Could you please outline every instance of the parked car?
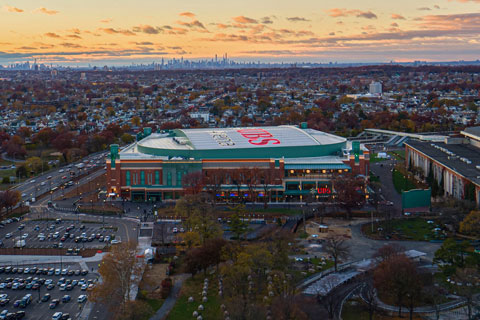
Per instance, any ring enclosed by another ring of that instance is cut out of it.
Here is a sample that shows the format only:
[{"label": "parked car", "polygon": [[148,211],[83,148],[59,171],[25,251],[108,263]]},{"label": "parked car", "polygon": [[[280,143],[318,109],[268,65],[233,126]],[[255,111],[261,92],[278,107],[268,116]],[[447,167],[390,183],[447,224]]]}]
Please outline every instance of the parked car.
[{"label": "parked car", "polygon": [[46,302],[50,300],[51,296],[49,293],[47,293],[42,297],[41,301],[44,302]]},{"label": "parked car", "polygon": [[87,296],[85,295],[80,295],[77,300],[78,303],[82,303],[86,301],[87,300]]},{"label": "parked car", "polygon": [[57,299],[53,299],[49,305],[50,310],[51,309],[55,309],[58,306],[59,302],[59,300]]},{"label": "parked car", "polygon": [[[61,320],[61,319],[63,315],[63,313],[61,312],[55,312],[52,317],[52,320]],[[53,309],[52,307],[51,309]]]}]

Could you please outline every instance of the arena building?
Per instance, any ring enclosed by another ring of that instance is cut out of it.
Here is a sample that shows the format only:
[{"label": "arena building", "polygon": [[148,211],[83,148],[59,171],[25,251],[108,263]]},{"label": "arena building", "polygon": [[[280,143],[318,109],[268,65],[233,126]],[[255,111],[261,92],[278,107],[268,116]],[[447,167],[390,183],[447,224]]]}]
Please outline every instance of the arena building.
[{"label": "arena building", "polygon": [[219,201],[234,201],[240,198],[245,201],[266,201],[270,202],[301,201],[307,198],[321,200],[329,197],[332,193],[331,179],[335,174],[347,172],[367,176],[369,169],[369,151],[364,146],[341,137],[308,128],[303,123],[300,127],[294,126],[230,128],[179,129],[152,134],[150,128],[144,128],[143,132],[137,135],[137,142],[120,151],[118,145],[112,145],[110,158],[107,162],[107,181],[109,194],[112,198],[139,201],[160,201],[177,199],[185,193],[203,191],[208,192]]}]

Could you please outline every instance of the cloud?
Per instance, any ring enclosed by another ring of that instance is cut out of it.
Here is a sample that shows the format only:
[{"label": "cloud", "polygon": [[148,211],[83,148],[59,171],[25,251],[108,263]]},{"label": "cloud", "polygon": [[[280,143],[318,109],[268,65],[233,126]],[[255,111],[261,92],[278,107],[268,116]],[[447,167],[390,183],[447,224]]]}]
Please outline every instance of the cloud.
[{"label": "cloud", "polygon": [[399,14],[392,14],[391,17],[392,19],[397,20],[406,20],[405,17]]},{"label": "cloud", "polygon": [[349,10],[342,8],[335,8],[327,10],[327,14],[332,17],[343,17],[354,16],[360,18],[373,19],[377,19],[377,15],[374,13],[370,11],[362,11],[354,9],[355,10]]},{"label": "cloud", "polygon": [[467,3],[472,2],[476,3],[480,3],[480,0],[448,0],[449,2],[456,1],[454,2]]},{"label": "cloud", "polygon": [[57,34],[52,32],[48,32],[48,33],[43,34],[47,37],[54,38],[60,38],[62,37]]},{"label": "cloud", "polygon": [[76,39],[82,39],[82,37],[76,34],[72,34],[74,35],[68,35],[65,37]]},{"label": "cloud", "polygon": [[417,10],[422,11],[429,11],[432,9],[428,7],[420,7],[418,8],[417,9]]},{"label": "cloud", "polygon": [[24,10],[19,8],[7,5],[4,5],[3,8],[5,11],[10,12],[16,13],[20,13],[24,12]]},{"label": "cloud", "polygon": [[194,21],[190,22],[177,21],[177,24],[184,26],[188,28],[195,29],[197,28],[206,30],[205,26],[199,21],[197,20],[192,20]]},{"label": "cloud", "polygon": [[144,46],[150,45],[154,45],[154,43],[146,41],[142,42],[133,42],[134,44]]},{"label": "cloud", "polygon": [[59,13],[59,11],[46,9],[45,7],[41,7],[36,9],[32,12],[38,13],[50,15],[55,15]]},{"label": "cloud", "polygon": [[242,16],[238,16],[233,18],[234,21],[241,24],[249,24],[258,23],[258,21],[254,19],[248,17]]},{"label": "cloud", "polygon": [[78,44],[70,43],[61,43],[60,45],[67,48],[76,48],[74,49],[80,48],[84,48],[84,47]]},{"label": "cloud", "polygon": [[149,34],[158,34],[163,32],[163,29],[159,27],[155,27],[150,25],[140,25],[133,28],[134,33],[135,32],[139,32]]},{"label": "cloud", "polygon": [[394,27],[398,27],[400,26],[396,23],[391,23],[390,27],[391,26]]},{"label": "cloud", "polygon": [[264,24],[273,24],[273,22],[270,17],[266,16],[267,17],[263,17],[261,20],[261,23]]},{"label": "cloud", "polygon": [[295,16],[296,17],[287,17],[286,19],[291,22],[308,22],[312,20],[307,19],[307,18]]},{"label": "cloud", "polygon": [[193,18],[191,19],[195,18],[196,15],[194,13],[190,12],[183,12],[178,14],[180,15],[179,16],[187,17],[189,18]]},{"label": "cloud", "polygon": [[99,31],[102,31],[107,34],[121,34],[127,36],[134,36],[135,34],[135,33],[129,30],[123,29],[105,28],[100,28]]},{"label": "cloud", "polygon": [[99,22],[107,24],[111,22],[113,20],[109,18],[106,19],[103,19],[99,21]]}]

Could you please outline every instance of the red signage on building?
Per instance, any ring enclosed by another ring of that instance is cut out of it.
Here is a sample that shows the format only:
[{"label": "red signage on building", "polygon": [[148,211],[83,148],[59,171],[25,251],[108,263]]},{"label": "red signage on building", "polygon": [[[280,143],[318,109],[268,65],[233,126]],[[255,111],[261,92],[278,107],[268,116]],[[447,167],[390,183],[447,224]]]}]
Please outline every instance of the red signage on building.
[{"label": "red signage on building", "polygon": [[320,194],[331,194],[331,189],[324,187],[320,188],[317,188],[317,193]]},{"label": "red signage on building", "polygon": [[248,142],[253,145],[266,145],[270,143],[273,144],[281,144],[280,140],[273,138],[273,135],[264,129],[260,128],[247,128],[249,129],[245,129],[237,130],[237,132],[241,134],[244,138],[248,139]]}]

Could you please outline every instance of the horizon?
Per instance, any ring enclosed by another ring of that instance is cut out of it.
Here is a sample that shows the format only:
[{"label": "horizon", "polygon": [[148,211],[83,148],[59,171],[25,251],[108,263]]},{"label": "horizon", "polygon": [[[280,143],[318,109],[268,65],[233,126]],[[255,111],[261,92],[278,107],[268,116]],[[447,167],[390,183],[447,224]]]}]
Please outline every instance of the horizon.
[{"label": "horizon", "polygon": [[8,1],[0,1],[0,16],[6,27],[0,31],[0,66],[37,59],[39,63],[69,66],[138,64],[181,57],[190,60],[221,58],[226,53],[237,61],[248,61],[264,63],[365,63],[414,62],[475,61],[479,58],[480,2],[473,0],[455,0],[423,1],[420,6],[417,1],[407,0],[398,5],[374,0],[366,4],[359,4],[352,0],[326,1],[321,5],[311,0],[301,0],[294,2],[266,0],[260,3],[249,0],[241,3],[227,3],[216,0],[201,3],[190,1],[179,3],[169,0],[165,4],[147,0],[119,5],[112,0],[105,0],[100,3],[89,0],[78,3],[66,3],[56,0],[41,3],[31,0],[23,0],[15,3]]}]

